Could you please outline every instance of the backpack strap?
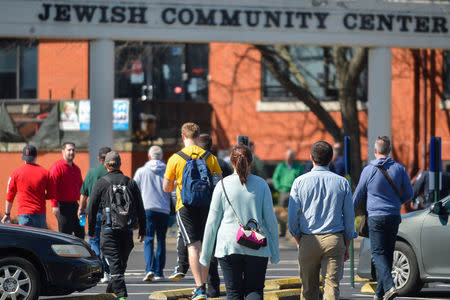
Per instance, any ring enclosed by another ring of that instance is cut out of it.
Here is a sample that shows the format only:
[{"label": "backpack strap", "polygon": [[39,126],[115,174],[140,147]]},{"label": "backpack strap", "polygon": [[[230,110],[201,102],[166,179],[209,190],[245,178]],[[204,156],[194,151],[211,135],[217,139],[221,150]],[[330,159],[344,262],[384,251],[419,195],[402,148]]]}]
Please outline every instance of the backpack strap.
[{"label": "backpack strap", "polygon": [[192,158],[191,157],[187,155],[183,152],[181,150],[176,153],[176,154],[182,157],[184,160],[188,161]]},{"label": "backpack strap", "polygon": [[209,151],[205,150],[204,155],[203,153],[200,157],[200,159],[207,161],[206,160],[211,154]]}]

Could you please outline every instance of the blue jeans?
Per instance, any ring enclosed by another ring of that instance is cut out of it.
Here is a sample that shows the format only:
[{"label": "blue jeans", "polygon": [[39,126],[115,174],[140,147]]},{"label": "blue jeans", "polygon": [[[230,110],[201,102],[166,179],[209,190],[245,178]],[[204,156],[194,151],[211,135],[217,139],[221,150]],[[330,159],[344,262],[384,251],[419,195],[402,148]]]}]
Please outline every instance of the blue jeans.
[{"label": "blue jeans", "polygon": [[33,227],[46,229],[47,228],[46,223],[46,215],[44,214],[24,214],[18,216],[18,224],[20,225]]},{"label": "blue jeans", "polygon": [[369,233],[372,255],[372,260],[377,272],[377,286],[375,294],[380,298],[384,295],[384,293],[394,286],[392,275],[393,254],[397,235],[400,222],[401,222],[401,216],[397,215],[388,215],[384,216],[373,216],[368,218]]},{"label": "blue jeans", "polygon": [[104,256],[104,255],[101,254],[100,246],[101,226],[101,220],[102,212],[98,211],[96,216],[96,220],[95,237],[90,237],[89,239],[89,243],[91,248],[97,255],[102,261],[104,269],[104,273],[105,272],[109,274],[110,272],[109,267]]},{"label": "blue jeans", "polygon": [[[146,264],[146,273],[153,272],[156,276],[163,277],[163,270],[165,266],[166,258],[166,235],[168,227],[169,215],[164,213],[157,212],[149,210],[146,210],[146,237],[144,243],[144,256]],[[156,256],[154,250],[154,240],[155,232],[157,239],[157,245]]]},{"label": "blue jeans", "polygon": [[268,257],[261,257],[249,255],[235,254],[231,254],[218,259],[220,265],[222,270],[226,288],[227,300],[240,300],[244,299],[249,300],[263,300],[265,278],[268,261]]}]

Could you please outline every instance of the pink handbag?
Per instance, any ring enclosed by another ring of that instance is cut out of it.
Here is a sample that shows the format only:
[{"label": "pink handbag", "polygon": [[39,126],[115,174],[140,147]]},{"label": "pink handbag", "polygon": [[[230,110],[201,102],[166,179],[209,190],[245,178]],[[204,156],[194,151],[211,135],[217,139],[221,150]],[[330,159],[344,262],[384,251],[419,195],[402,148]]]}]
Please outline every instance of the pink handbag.
[{"label": "pink handbag", "polygon": [[267,245],[267,241],[266,236],[264,232],[256,220],[252,218],[248,221],[246,225],[242,225],[242,224],[230,201],[228,197],[222,180],[221,180],[224,193],[227,200],[229,204],[232,209],[237,221],[240,226],[236,236],[236,242],[241,245],[252,249],[256,250]]}]

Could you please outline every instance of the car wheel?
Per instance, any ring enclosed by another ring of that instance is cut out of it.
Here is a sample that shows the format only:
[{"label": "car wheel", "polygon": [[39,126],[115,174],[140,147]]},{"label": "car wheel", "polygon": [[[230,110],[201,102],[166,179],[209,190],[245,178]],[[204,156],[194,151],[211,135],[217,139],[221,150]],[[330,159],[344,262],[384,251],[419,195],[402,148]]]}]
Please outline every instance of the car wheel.
[{"label": "car wheel", "polygon": [[0,299],[32,300],[37,299],[40,285],[38,273],[33,264],[23,258],[17,257],[7,257],[0,260]]},{"label": "car wheel", "polygon": [[420,279],[417,261],[416,257],[411,247],[407,244],[403,242],[400,241],[396,242],[393,258],[392,274],[395,286],[400,296],[413,295],[417,294],[423,286],[423,284]]}]

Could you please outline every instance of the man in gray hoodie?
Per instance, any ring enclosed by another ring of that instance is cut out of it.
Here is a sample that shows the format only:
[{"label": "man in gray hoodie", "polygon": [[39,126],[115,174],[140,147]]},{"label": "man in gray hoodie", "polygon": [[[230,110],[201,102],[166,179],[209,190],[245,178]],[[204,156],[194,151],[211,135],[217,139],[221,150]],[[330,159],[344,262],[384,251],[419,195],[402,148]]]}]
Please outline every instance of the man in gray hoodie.
[{"label": "man in gray hoodie", "polygon": [[[149,161],[135,172],[134,178],[140,190],[144,205],[146,216],[146,238],[144,242],[144,256],[146,264],[146,274],[142,281],[160,280],[164,278],[163,274],[163,270],[165,266],[166,256],[166,234],[168,227],[170,208],[170,194],[163,191],[163,187],[164,173],[167,165],[161,161],[163,154],[161,147],[157,146],[153,146],[149,148],[148,155]],[[157,246],[156,255],[154,252],[154,238],[156,232]]]}]

